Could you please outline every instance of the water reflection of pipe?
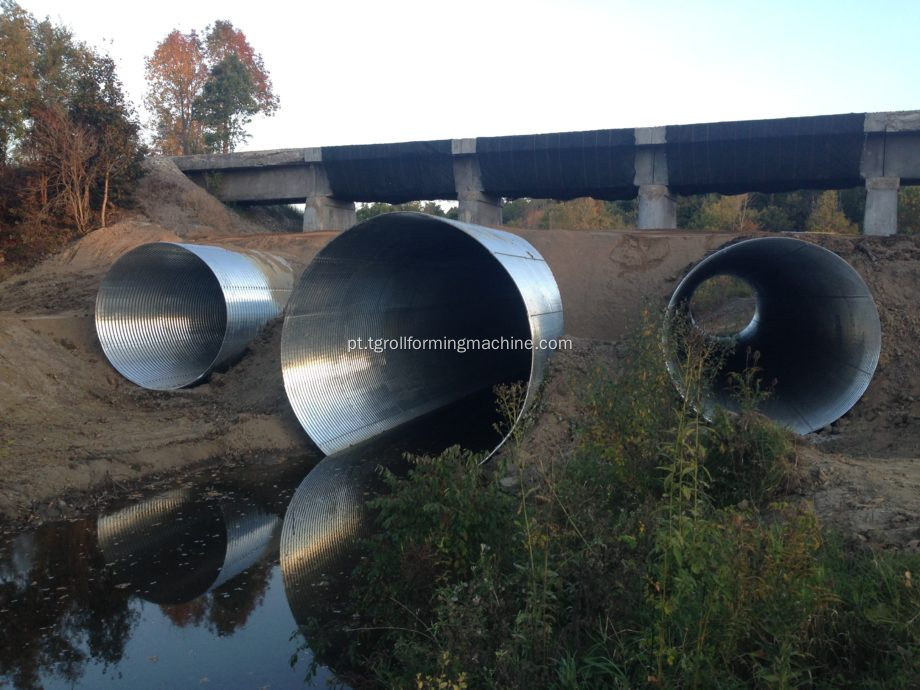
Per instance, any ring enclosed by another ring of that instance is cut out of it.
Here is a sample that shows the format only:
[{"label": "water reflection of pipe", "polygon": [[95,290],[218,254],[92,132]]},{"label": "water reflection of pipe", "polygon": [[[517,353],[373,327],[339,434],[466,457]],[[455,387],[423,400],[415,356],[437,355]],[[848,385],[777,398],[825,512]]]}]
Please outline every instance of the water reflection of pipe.
[{"label": "water reflection of pipe", "polygon": [[[285,592],[294,618],[301,624],[310,619],[332,621],[338,618],[347,595],[353,569],[361,559],[364,539],[373,534],[374,516],[367,503],[386,489],[379,469],[383,467],[399,475],[408,469],[403,453],[428,454],[439,452],[446,445],[449,432],[446,422],[450,417],[449,412],[434,415],[360,445],[325,458],[308,474],[294,493],[285,515],[280,538],[280,561]],[[483,448],[490,448],[489,440],[483,440]]]},{"label": "water reflection of pipe", "polygon": [[209,500],[199,492],[183,489],[165,492],[118,511],[98,517],[97,534],[100,547],[117,581],[127,585],[143,598],[157,604],[183,603],[221,585],[253,565],[276,548],[280,529],[280,518],[259,506],[236,500]]},{"label": "water reflection of pipe", "polygon": [[287,511],[282,528],[280,547],[282,573],[285,591],[295,619],[300,622],[312,617],[316,618],[335,608],[347,591],[349,577],[360,556],[359,541],[370,533],[372,522],[366,502],[376,494],[380,486],[380,477],[376,471],[377,459],[373,456],[366,456],[358,449],[326,458],[307,476],[295,492]]},{"label": "water reflection of pipe", "polygon": [[374,517],[367,502],[377,496],[386,488],[377,468],[384,467],[398,475],[404,474],[408,467],[405,454],[435,456],[457,441],[456,428],[463,428],[470,447],[484,456],[501,440],[502,433],[492,394],[485,394],[447,407],[322,460],[301,482],[288,505],[281,531],[280,556],[284,588],[294,617],[301,624],[308,619],[334,620],[348,590],[351,573],[361,556],[362,539],[371,535],[374,527]]}]

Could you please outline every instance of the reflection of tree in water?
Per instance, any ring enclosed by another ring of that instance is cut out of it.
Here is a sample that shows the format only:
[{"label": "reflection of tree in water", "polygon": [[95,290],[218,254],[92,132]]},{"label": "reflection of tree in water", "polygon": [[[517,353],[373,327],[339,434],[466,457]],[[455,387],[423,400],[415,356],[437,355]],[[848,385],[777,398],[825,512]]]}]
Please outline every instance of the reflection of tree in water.
[{"label": "reflection of tree in water", "polygon": [[181,628],[192,627],[196,627],[201,625],[210,607],[210,592],[196,598],[188,602],[178,604],[162,605],[160,607],[161,612],[177,627]]},{"label": "reflection of tree in water", "polygon": [[220,636],[228,636],[245,626],[252,614],[263,601],[268,587],[273,564],[264,561],[258,563],[214,590],[185,603],[160,606],[161,611],[175,625],[181,628],[206,625],[208,629]]},{"label": "reflection of tree in water", "polygon": [[114,587],[105,570],[105,565],[96,543],[93,526],[87,521],[47,525],[31,533],[31,551],[27,570],[19,576],[5,573],[0,582],[0,616],[4,642],[0,647],[0,673],[21,688],[40,688],[40,673],[49,673],[75,684],[82,675],[85,664],[91,660],[109,665],[120,661],[132,629],[137,624],[138,614],[129,609],[127,592]]}]

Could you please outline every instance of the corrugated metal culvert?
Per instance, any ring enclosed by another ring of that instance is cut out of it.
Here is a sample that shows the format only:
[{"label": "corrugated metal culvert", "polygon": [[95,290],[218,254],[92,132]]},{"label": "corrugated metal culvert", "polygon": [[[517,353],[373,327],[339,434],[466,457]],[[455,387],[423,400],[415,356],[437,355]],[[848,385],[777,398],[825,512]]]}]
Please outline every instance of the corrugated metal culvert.
[{"label": "corrugated metal culvert", "polygon": [[[798,433],[809,433],[837,420],[859,400],[871,381],[880,356],[881,330],[878,312],[869,289],[858,273],[843,258],[813,243],[789,237],[763,237],[737,242],[707,257],[686,275],[672,295],[668,311],[672,316],[687,310],[694,292],[706,280],[723,274],[744,280],[755,292],[756,310],[749,324],[737,334],[705,405],[738,409],[737,401],[732,396],[734,374],[742,373],[751,363],[751,353],[760,353],[756,366],[760,368],[760,379],[771,394],[760,405],[761,412]],[[669,370],[680,388],[680,375],[677,360],[669,361]]]},{"label": "corrugated metal culvert", "polygon": [[95,316],[97,334],[107,358],[124,377],[145,388],[163,390],[180,388],[201,381],[217,367],[227,364],[240,355],[265,324],[282,313],[294,281],[290,266],[280,258],[250,250],[229,250],[214,246],[159,242],[137,247],[119,258],[106,274],[97,296]]},{"label": "corrugated metal culvert", "polygon": [[[556,281],[543,258],[528,242],[507,232],[416,213],[396,213],[375,217],[346,231],[330,242],[307,268],[293,294],[284,323],[281,348],[283,374],[287,395],[302,427],[325,453],[334,453],[457,402],[490,391],[498,385],[524,381],[527,391],[525,404],[531,400],[551,350],[506,347],[493,349],[470,348],[462,352],[451,344],[461,341],[521,343],[562,337],[562,305]],[[454,442],[463,445],[466,435],[476,432],[458,415]]]}]

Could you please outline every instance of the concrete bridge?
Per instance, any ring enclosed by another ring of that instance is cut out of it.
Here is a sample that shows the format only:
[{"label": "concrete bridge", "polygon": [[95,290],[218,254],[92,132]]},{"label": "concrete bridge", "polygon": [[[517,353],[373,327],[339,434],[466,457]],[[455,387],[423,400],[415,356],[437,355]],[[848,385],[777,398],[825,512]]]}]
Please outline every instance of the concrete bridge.
[{"label": "concrete bridge", "polygon": [[303,231],[345,229],[355,223],[355,202],[400,202],[436,199],[458,200],[460,220],[486,225],[501,225],[501,198],[529,197],[564,200],[585,196],[606,200],[638,199],[638,229],[676,228],[676,194],[779,192],[806,189],[842,189],[865,185],[867,192],[864,232],[873,236],[896,233],[898,186],[920,184],[920,110],[805,117],[561,133],[293,149],[175,157],[177,167],[225,201],[247,204],[305,203]]}]

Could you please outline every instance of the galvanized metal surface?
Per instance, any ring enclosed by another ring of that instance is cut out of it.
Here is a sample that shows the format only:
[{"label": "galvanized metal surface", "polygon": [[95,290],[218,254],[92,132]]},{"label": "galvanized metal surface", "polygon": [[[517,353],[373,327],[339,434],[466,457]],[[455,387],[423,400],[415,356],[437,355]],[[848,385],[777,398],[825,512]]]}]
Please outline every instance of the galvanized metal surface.
[{"label": "galvanized metal surface", "polygon": [[[739,333],[711,395],[704,401],[708,409],[717,404],[733,410],[738,408],[731,396],[731,374],[743,371],[750,362],[748,352],[760,352],[761,379],[767,387],[776,382],[772,392],[760,410],[784,426],[802,434],[817,430],[841,417],[855,404],[868,387],[877,366],[881,344],[881,328],[878,312],[868,287],[857,272],[841,257],[812,243],[789,237],[770,237],[745,240],[714,253],[694,267],[679,284],[669,303],[670,315],[686,310],[694,291],[708,278],[720,275],[735,276],[749,283],[756,293],[756,312],[750,324]],[[680,388],[677,361],[667,363],[673,377]]]},{"label": "galvanized metal surface", "polygon": [[513,339],[540,341],[562,337],[562,305],[556,281],[543,258],[526,240],[507,232],[414,213],[398,213],[375,217],[350,229],[331,241],[306,269],[290,300],[282,335],[282,367],[287,395],[301,425],[324,452],[334,453],[496,385],[521,380],[527,383],[526,404],[531,401],[551,352],[547,350],[508,349],[459,352],[449,349],[349,349],[349,341],[375,339]]},{"label": "galvanized metal surface", "polygon": [[105,277],[97,295],[95,317],[97,334],[107,358],[122,375],[142,387],[159,390],[176,389],[201,381],[215,368],[228,363],[241,354],[263,326],[283,311],[293,283],[291,268],[283,259],[255,251],[234,251],[212,246],[160,242],[139,246],[117,260]]}]

